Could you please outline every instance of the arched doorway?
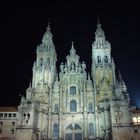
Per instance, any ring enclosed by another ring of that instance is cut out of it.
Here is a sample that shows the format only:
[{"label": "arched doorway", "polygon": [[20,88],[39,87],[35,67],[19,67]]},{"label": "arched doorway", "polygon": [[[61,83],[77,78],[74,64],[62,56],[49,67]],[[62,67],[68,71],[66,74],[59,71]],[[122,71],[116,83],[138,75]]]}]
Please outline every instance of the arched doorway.
[{"label": "arched doorway", "polygon": [[65,140],[82,140],[82,130],[80,126],[76,123],[73,123],[71,124],[66,127],[65,134]]}]

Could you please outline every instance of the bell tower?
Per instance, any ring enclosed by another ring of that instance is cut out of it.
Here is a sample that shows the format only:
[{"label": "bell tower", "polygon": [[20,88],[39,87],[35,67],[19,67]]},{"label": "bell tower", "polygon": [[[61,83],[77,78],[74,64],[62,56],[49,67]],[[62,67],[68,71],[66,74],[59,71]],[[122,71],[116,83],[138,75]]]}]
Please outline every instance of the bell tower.
[{"label": "bell tower", "polygon": [[48,26],[44,35],[43,34],[42,43],[37,46],[36,55],[36,61],[34,62],[33,69],[33,76],[32,81],[26,91],[26,97],[22,96],[21,102],[18,108],[19,113],[18,111],[17,131],[16,140],[22,139],[20,140],[42,139],[43,136],[47,135],[47,128],[48,123],[46,119],[46,112],[48,112],[51,105],[51,95],[49,94],[52,90],[52,88],[54,81],[56,73],[56,54],[55,47],[53,43],[53,39],[52,38],[53,36],[50,30],[50,26],[48,23]]},{"label": "bell tower", "polygon": [[48,87],[52,87],[52,83],[53,84],[56,72],[56,60],[57,60],[56,56],[56,52],[55,47],[53,41],[53,36],[51,32],[50,26],[48,23],[48,26],[44,35],[43,34],[42,43],[39,45],[38,46],[36,52],[37,57],[35,63],[34,61],[33,72],[33,77],[32,81],[33,85],[32,84],[33,88],[35,88],[39,85],[42,84],[42,83],[47,85]]},{"label": "bell tower", "polygon": [[94,86],[97,92],[96,94],[96,98],[97,102],[104,100],[106,98],[110,98],[108,97],[112,96],[112,92],[113,86],[115,82],[115,67],[113,59],[111,57],[111,46],[109,42],[107,41],[106,40],[104,32],[101,27],[101,25],[98,21],[97,28],[95,34],[95,40],[92,44],[92,77],[94,82]]}]

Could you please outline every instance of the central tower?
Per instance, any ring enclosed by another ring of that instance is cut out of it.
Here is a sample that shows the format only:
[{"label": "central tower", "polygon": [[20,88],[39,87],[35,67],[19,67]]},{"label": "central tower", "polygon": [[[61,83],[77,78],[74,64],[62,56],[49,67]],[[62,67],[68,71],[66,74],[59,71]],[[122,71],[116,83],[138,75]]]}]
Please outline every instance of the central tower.
[{"label": "central tower", "polygon": [[112,97],[112,89],[115,82],[115,67],[113,59],[111,57],[111,47],[109,42],[107,41],[106,41],[104,32],[101,27],[101,25],[98,21],[97,28],[95,34],[95,40],[92,45],[92,77],[94,82],[94,86],[96,90],[96,100],[97,102],[102,101],[102,100],[110,97],[111,95]]}]

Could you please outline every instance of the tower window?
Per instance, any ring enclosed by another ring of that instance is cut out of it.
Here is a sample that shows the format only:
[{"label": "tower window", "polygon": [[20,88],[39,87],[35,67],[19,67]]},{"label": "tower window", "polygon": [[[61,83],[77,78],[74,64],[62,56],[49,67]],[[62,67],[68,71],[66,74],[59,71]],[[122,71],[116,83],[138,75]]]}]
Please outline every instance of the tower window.
[{"label": "tower window", "polygon": [[28,124],[28,120],[26,120],[26,124]]},{"label": "tower window", "polygon": [[76,93],[76,87],[75,86],[71,86],[70,89],[70,95],[75,95]]},{"label": "tower window", "polygon": [[0,113],[0,117],[3,117],[3,113]]},{"label": "tower window", "polygon": [[92,103],[89,103],[88,106],[88,112],[92,112],[93,110],[93,108]]},{"label": "tower window", "polygon": [[58,104],[55,104],[54,107],[54,112],[59,112],[59,108]]},{"label": "tower window", "polygon": [[101,57],[99,56],[97,56],[97,62],[100,63],[101,63]]},{"label": "tower window", "polygon": [[12,122],[12,125],[15,126],[15,122]]},{"label": "tower window", "polygon": [[40,66],[44,65],[43,64],[43,58],[40,58]]},{"label": "tower window", "polygon": [[58,123],[57,125],[55,122],[53,129],[53,135],[54,137],[58,137],[59,129]]},{"label": "tower window", "polygon": [[13,116],[12,115],[11,112],[8,116],[9,117]]},{"label": "tower window", "polygon": [[4,125],[3,124],[3,122],[0,122],[0,126]]},{"label": "tower window", "polygon": [[70,112],[76,112],[77,110],[77,104],[75,100],[72,100],[70,103]]},{"label": "tower window", "polygon": [[136,129],[134,129],[134,133],[138,133],[138,130]]},{"label": "tower window", "polygon": [[7,113],[6,114],[5,112],[4,117],[7,117]]},{"label": "tower window", "polygon": [[23,114],[23,118],[25,119],[26,118],[26,114]]},{"label": "tower window", "polygon": [[13,117],[16,117],[16,113],[15,114],[14,112]]},{"label": "tower window", "polygon": [[50,58],[47,58],[47,64],[50,65]]},{"label": "tower window", "polygon": [[11,129],[11,134],[14,134],[14,129]]},{"label": "tower window", "polygon": [[27,116],[29,120],[30,118],[30,114],[28,112]]},{"label": "tower window", "polygon": [[0,128],[0,134],[2,134],[2,128]]},{"label": "tower window", "polygon": [[107,63],[108,63],[108,57],[106,56],[104,56],[104,62]]},{"label": "tower window", "polygon": [[94,133],[94,127],[93,123],[90,123],[89,126],[89,136],[92,136]]}]

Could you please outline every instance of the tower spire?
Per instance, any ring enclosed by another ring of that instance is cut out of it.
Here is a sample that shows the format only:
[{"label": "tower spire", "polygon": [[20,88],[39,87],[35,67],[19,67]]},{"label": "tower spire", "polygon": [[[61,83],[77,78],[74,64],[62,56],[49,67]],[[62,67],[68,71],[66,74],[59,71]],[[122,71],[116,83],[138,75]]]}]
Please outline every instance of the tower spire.
[{"label": "tower spire", "polygon": [[48,22],[48,27],[47,25],[46,31],[43,36],[42,41],[42,43],[46,45],[51,42],[52,42],[52,38],[53,36],[51,32],[50,22]]},{"label": "tower spire", "polygon": [[76,50],[74,48],[74,42],[72,40],[71,50],[70,51],[70,55],[73,56],[76,54]]},{"label": "tower spire", "polygon": [[30,78],[29,88],[30,87],[31,89],[32,86],[32,82]]},{"label": "tower spire", "polygon": [[99,25],[100,24],[100,20],[98,15],[97,20]]},{"label": "tower spire", "polygon": [[100,48],[104,49],[105,48],[109,48],[110,50],[110,44],[107,40],[106,42],[105,35],[105,34],[101,26],[99,19],[98,18],[97,28],[95,32],[95,41],[93,43],[93,48]]},{"label": "tower spire", "polygon": [[99,19],[98,17],[98,19],[97,28],[95,34],[96,39],[101,38],[105,38],[105,36],[104,32],[101,27],[101,25]]},{"label": "tower spire", "polygon": [[50,31],[51,29],[50,24],[50,20],[49,18],[47,29],[46,27],[46,31]]},{"label": "tower spire", "polygon": [[120,70],[119,71],[118,75],[119,81],[122,81],[122,76]]}]

